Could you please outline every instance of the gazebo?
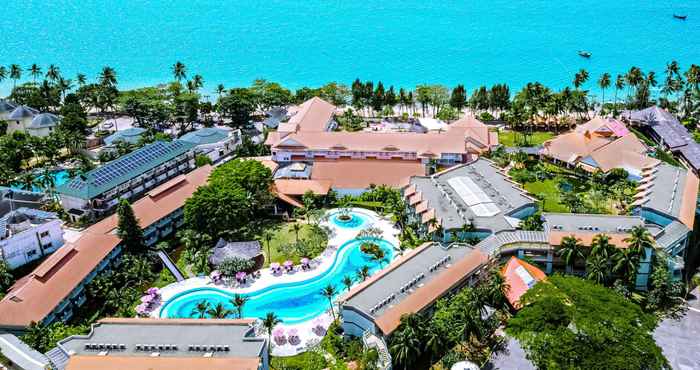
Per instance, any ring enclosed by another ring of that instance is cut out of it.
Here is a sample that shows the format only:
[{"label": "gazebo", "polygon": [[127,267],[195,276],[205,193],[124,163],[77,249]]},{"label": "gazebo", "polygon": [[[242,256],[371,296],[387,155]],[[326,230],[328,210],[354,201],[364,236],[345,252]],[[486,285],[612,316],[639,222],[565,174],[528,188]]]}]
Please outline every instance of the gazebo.
[{"label": "gazebo", "polygon": [[255,261],[255,265],[254,269],[256,270],[262,267],[264,263],[264,258],[261,246],[258,241],[246,241],[232,242],[221,238],[217,243],[213,249],[209,261],[213,266],[217,266],[227,259],[236,258]]}]

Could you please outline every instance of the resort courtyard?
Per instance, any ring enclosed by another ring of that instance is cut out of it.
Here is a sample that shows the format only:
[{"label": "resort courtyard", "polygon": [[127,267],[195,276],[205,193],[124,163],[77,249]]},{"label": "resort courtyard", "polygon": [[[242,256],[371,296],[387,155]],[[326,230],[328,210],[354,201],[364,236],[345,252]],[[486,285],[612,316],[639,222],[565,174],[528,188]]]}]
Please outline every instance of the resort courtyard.
[{"label": "resort courtyard", "polygon": [[[215,270],[208,276],[199,276],[165,286],[157,292],[158,297],[149,306],[147,315],[156,318],[198,318],[211,317],[218,304],[233,313],[232,317],[262,319],[271,311],[282,321],[272,329],[272,355],[277,356],[288,356],[300,353],[320,342],[329,326],[337,316],[337,308],[331,313],[331,305],[340,295],[391,263],[398,255],[398,231],[392,221],[366,209],[354,208],[349,209],[333,209],[326,212],[319,225],[328,231],[328,243],[324,251],[315,258],[301,260],[299,264],[273,262],[269,266],[251,274],[236,274],[235,278],[224,278]],[[378,245],[382,251],[383,259],[362,251],[362,245],[367,242]],[[268,335],[261,321],[256,321],[256,331],[261,335]],[[334,287],[330,297],[321,293],[329,286]],[[234,303],[236,298],[245,300],[242,305]]]}]

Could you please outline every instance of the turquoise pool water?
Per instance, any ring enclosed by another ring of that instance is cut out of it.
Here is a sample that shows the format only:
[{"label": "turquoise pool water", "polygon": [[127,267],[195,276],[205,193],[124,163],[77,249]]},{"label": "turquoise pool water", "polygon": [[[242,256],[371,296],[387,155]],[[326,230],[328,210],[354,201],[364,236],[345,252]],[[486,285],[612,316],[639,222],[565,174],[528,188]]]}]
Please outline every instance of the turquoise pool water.
[{"label": "turquoise pool water", "polygon": [[351,212],[347,215],[351,218],[348,220],[342,220],[340,217],[342,212],[334,212],[328,216],[330,223],[338,227],[345,229],[356,229],[360,230],[370,225],[370,220],[368,216],[361,213],[355,212]]},{"label": "turquoise pool water", "polygon": [[[58,170],[60,171],[53,172],[52,175],[54,179],[55,187],[62,185],[70,180],[70,178],[67,170]],[[33,186],[31,191],[40,192],[44,191],[43,187],[39,186]],[[21,185],[11,185],[11,189],[24,190]],[[39,176],[37,181],[41,181],[44,176]]]},{"label": "turquoise pool water", "polygon": [[[347,274],[355,279],[355,272],[363,266],[368,266],[371,274],[380,269],[380,265],[365,254],[360,251],[362,240],[353,239],[340,246],[333,265],[327,270],[321,274],[300,282],[285,283],[285,275],[278,277],[279,283],[257,291],[245,294],[250,299],[243,308],[243,316],[253,318],[263,317],[269,312],[273,312],[282,319],[284,323],[292,324],[310,320],[329,309],[329,304],[326,298],[320,294],[321,290],[329,284],[333,285],[339,293],[346,290],[341,281]],[[175,318],[186,318],[193,317],[192,311],[196,304],[204,300],[214,305],[222,302],[227,308],[234,309],[229,300],[233,297],[232,293],[213,287],[205,287],[182,292],[166,302],[159,313],[160,317]],[[392,244],[382,239],[379,243],[385,253],[387,261],[383,266],[393,259],[394,253]]]},{"label": "turquoise pool water", "polygon": [[[586,67],[592,79],[583,87],[596,90],[595,82],[602,72],[621,73],[633,65],[656,70],[659,82],[666,63],[676,58],[686,70],[689,64],[700,62],[700,50],[692,40],[700,40],[700,1],[578,0],[517,0],[371,1],[275,0],[219,1],[211,0],[177,1],[156,0],[144,1],[86,0],[19,1],[3,1],[3,14],[1,18],[3,66],[15,62],[25,68],[36,62],[45,70],[50,63],[58,65],[64,75],[75,83],[76,72],[85,73],[92,81],[104,65],[116,68],[120,88],[128,88],[172,80],[170,66],[179,60],[186,64],[188,77],[200,73],[213,100],[217,83],[230,87],[250,84],[253,79],[264,78],[280,82],[293,88],[318,85],[333,80],[350,85],[355,78],[382,80],[385,85],[412,87],[421,83],[463,84],[471,89],[480,85],[506,82],[512,87],[536,80],[557,88],[570,83],[576,70]],[[581,58],[576,52],[583,49],[593,53],[590,59]],[[686,22],[673,19],[672,13],[689,15]],[[0,91],[7,91],[13,83],[7,78],[0,87]],[[32,81],[25,71],[22,81]]]}]

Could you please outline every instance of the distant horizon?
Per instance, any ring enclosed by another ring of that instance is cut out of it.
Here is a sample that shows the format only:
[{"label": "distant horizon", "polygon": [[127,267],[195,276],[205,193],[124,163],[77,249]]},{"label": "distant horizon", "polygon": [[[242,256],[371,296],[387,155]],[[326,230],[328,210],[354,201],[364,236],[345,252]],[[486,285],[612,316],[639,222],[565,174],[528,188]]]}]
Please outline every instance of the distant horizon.
[{"label": "distant horizon", "polygon": [[[68,0],[59,0],[51,6],[40,6],[32,2],[9,2],[5,12],[13,16],[0,18],[0,28],[10,30],[4,35],[2,66],[16,63],[25,68],[36,62],[45,70],[50,63],[59,66],[64,76],[73,79],[79,71],[92,79],[106,64],[116,70],[120,89],[133,89],[172,81],[170,67],[178,60],[188,66],[188,76],[199,74],[204,77],[204,91],[213,97],[216,86],[221,83],[227,87],[247,86],[258,77],[277,82],[288,88],[317,87],[332,80],[349,86],[354,79],[381,81],[386,85],[413,89],[418,84],[440,84],[451,87],[462,83],[469,92],[480,86],[506,82],[514,93],[528,82],[539,82],[556,90],[570,85],[575,72],[582,68],[590,72],[590,80],[583,86],[594,94],[599,92],[595,82],[602,73],[622,74],[634,65],[645,71],[654,70],[660,78],[667,63],[675,59],[684,71],[691,63],[700,64],[700,48],[695,48],[692,40],[700,40],[700,1],[677,4],[665,1],[649,3],[626,0],[602,3],[592,0],[553,2],[537,2],[495,0],[489,3],[451,0],[434,4],[413,0],[400,3],[344,2],[325,2],[318,0],[264,3],[249,1],[234,4],[209,1],[172,4],[163,0],[155,0],[148,3],[105,3],[95,0],[86,0],[78,5]],[[0,82],[0,93],[8,95],[13,81]],[[688,14],[686,21],[674,19],[673,13]],[[591,51],[590,59],[577,55],[579,50]],[[23,81],[31,80],[25,70]]]}]

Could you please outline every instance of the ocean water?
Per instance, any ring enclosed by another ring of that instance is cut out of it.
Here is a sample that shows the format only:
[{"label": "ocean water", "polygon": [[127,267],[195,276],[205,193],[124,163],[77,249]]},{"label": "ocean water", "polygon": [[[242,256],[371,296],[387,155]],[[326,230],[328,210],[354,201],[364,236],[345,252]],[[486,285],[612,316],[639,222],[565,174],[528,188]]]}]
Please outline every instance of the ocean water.
[{"label": "ocean water", "polygon": [[[633,65],[656,70],[660,81],[666,62],[676,59],[684,69],[691,63],[700,63],[700,1],[598,0],[500,0],[442,1],[268,0],[264,1],[164,0],[72,0],[15,0],[3,2],[3,15],[0,19],[0,65],[19,64],[26,67],[33,63],[59,65],[65,76],[72,77],[79,71],[93,78],[105,64],[117,69],[120,87],[129,88],[171,80],[170,65],[179,60],[186,64],[190,75],[198,73],[204,76],[206,90],[211,91],[220,83],[229,86],[248,85],[255,77],[278,81],[289,87],[316,86],[332,80],[349,84],[356,78],[381,80],[387,85],[411,87],[421,83],[464,84],[469,88],[503,81],[516,88],[530,81],[539,81],[556,88],[569,84],[578,68],[586,68],[593,77],[586,87],[595,88],[593,82],[602,72],[621,73]],[[588,60],[576,55],[580,49],[591,51],[594,55]],[[0,92],[7,93],[12,84],[7,80],[0,85]],[[687,22],[674,19],[672,13],[688,14]],[[26,72],[23,80],[32,80]]]}]

